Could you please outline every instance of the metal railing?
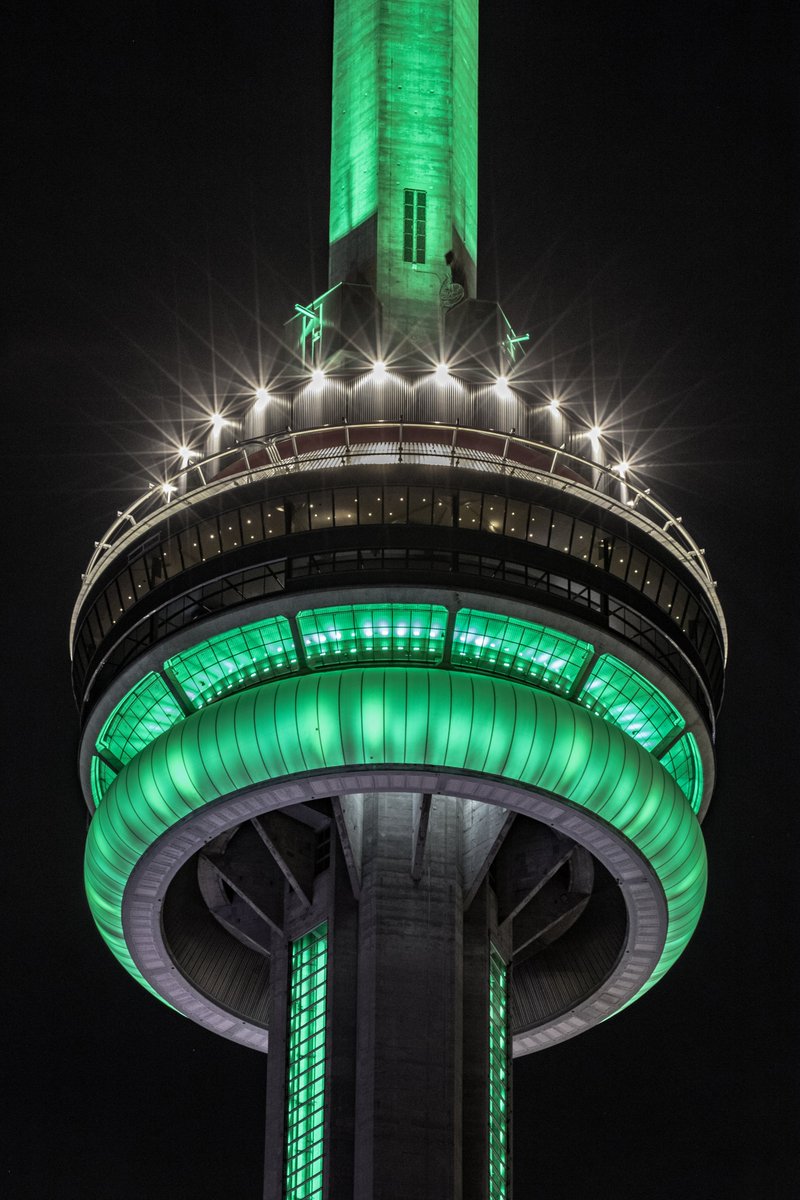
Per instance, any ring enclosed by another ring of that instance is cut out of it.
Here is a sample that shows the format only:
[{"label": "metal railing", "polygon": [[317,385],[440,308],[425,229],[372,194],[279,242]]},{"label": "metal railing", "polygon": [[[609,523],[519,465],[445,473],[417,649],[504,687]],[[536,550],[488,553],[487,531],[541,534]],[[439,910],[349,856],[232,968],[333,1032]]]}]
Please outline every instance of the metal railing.
[{"label": "metal railing", "polygon": [[[244,440],[189,463],[158,486],[152,486],[116,517],[97,544],[87,566],[71,619],[70,646],[74,638],[77,620],[85,598],[107,563],[164,520],[201,502],[260,479],[331,466],[334,461],[352,465],[371,462],[473,467],[531,481],[603,507],[641,529],[678,559],[702,587],[720,625],[726,660],[728,643],[725,620],[703,550],[677,517],[650,494],[608,468],[562,449],[509,434],[457,425],[397,421],[330,425]],[[516,456],[522,451],[538,453],[550,460],[547,469],[528,466]],[[302,445],[322,436],[328,441],[339,432],[340,443],[303,452]],[[486,450],[459,444],[459,437],[474,438],[485,440]],[[358,434],[368,429],[381,434],[380,441],[359,442]],[[427,428],[435,441],[426,442],[418,435]],[[575,477],[582,474],[596,481],[594,485]],[[575,473],[566,477],[564,469]],[[618,498],[611,489],[622,492]]]}]

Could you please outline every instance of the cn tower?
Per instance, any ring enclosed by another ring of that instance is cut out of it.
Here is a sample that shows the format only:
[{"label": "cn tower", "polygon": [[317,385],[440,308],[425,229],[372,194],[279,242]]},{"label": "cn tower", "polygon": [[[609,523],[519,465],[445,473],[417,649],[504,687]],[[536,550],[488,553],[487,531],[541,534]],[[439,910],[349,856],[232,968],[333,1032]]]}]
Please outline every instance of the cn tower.
[{"label": "cn tower", "polygon": [[477,287],[478,0],[337,0],[335,10],[328,290],[288,312],[282,347],[254,395],[213,418],[198,448],[185,447],[180,468],[123,512],[101,538],[84,574],[70,629],[74,688],[81,716],[80,774],[90,814],[84,881],[99,933],[131,976],[181,1015],[268,1056],[264,1200],[512,1200],[511,1057],[550,1048],[617,1014],[659,980],[687,946],[704,904],[706,860],[701,824],[714,788],[714,736],[727,652],[726,625],[704,554],[683,524],[638,483],[610,437],[530,386],[531,343]]}]

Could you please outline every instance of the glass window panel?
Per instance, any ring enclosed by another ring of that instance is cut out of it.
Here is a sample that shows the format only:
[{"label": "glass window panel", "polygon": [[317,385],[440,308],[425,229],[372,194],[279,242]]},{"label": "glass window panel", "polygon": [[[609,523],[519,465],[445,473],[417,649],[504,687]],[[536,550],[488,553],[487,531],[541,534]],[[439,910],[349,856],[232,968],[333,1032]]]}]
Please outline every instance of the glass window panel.
[{"label": "glass window panel", "polygon": [[648,562],[642,589],[644,594],[654,602],[657,598],[663,573],[663,568],[651,558]]},{"label": "glass window panel", "polygon": [[682,625],[684,632],[688,632],[691,637],[695,627],[699,610],[698,602],[692,597],[690,597],[684,614]]},{"label": "glass window panel", "polygon": [[451,492],[436,488],[434,491],[434,499],[433,524],[443,526],[453,526],[454,499]]},{"label": "glass window panel", "polygon": [[359,524],[379,524],[383,522],[383,499],[382,488],[374,485],[369,487],[360,487],[358,491],[359,503]]},{"label": "glass window panel", "polygon": [[658,597],[658,605],[666,611],[670,611],[674,595],[677,582],[673,575],[669,572],[665,570],[663,576],[662,582]]},{"label": "glass window panel", "polygon": [[407,506],[406,487],[401,487],[392,486],[384,488],[384,522],[394,524],[407,522]]},{"label": "glass window panel", "polygon": [[338,488],[334,490],[334,518],[336,526],[356,525],[358,521],[358,497],[357,488],[351,487],[349,488]]},{"label": "glass window panel", "polygon": [[279,616],[260,621],[214,637],[164,662],[164,670],[179,687],[194,708],[199,708],[231,692],[265,680],[296,672],[298,668],[295,648],[289,624],[285,617]]},{"label": "glass window panel", "polygon": [[198,535],[197,528],[193,526],[188,529],[180,532],[179,536],[180,548],[184,566],[188,568],[202,561],[202,557]]},{"label": "glass window panel", "polygon": [[460,527],[476,530],[480,528],[482,495],[476,492],[460,491],[458,498],[458,509],[459,515],[458,522]]},{"label": "glass window panel", "polygon": [[482,527],[485,531],[495,533],[502,533],[504,528],[506,502],[504,497],[485,495],[483,499]]},{"label": "glass window panel", "polygon": [[198,529],[198,539],[200,543],[201,554],[203,558],[210,558],[220,553],[220,539],[217,516],[199,522]]},{"label": "glass window panel", "polygon": [[309,610],[298,613],[297,621],[307,665],[312,669],[368,661],[401,661],[417,663],[438,663],[442,661],[447,617],[447,609],[439,605],[361,604]]},{"label": "glass window panel", "polygon": [[612,552],[612,539],[602,529],[596,528],[594,531],[589,561],[594,565],[604,570],[608,570]]},{"label": "glass window panel", "polygon": [[627,571],[631,548],[626,542],[619,538],[615,538],[613,543],[612,552],[610,556],[610,571],[612,575],[624,579]]},{"label": "glass window panel", "polygon": [[259,541],[263,539],[264,535],[261,504],[246,505],[240,509],[240,517],[243,542]]},{"label": "glass window panel", "polygon": [[239,547],[242,543],[242,536],[239,521],[239,513],[237,509],[222,515],[220,519],[220,529],[221,547],[224,552]]},{"label": "glass window panel", "polygon": [[[150,585],[146,570],[144,557],[142,556],[129,564],[132,581],[137,599],[147,594],[150,589]],[[114,616],[118,615],[115,611]]]},{"label": "glass window panel", "polygon": [[547,546],[552,516],[551,510],[531,503],[530,510],[527,540],[533,543]]},{"label": "glass window panel", "polygon": [[670,613],[673,619],[679,623],[682,621],[684,611],[688,602],[688,593],[682,585],[677,586]]},{"label": "glass window panel", "polygon": [[452,665],[464,667],[472,666],[494,673],[508,675],[559,691],[569,691],[582,668],[593,652],[592,645],[542,625],[472,609],[460,609],[456,616],[451,653]]},{"label": "glass window panel", "polygon": [[431,524],[433,509],[433,488],[411,487],[408,490],[408,522],[416,524]]},{"label": "glass window panel", "polygon": [[309,527],[309,499],[307,495],[302,494],[298,494],[289,498],[287,502],[290,516],[290,532],[295,533],[308,531]]},{"label": "glass window panel", "polygon": [[641,551],[637,549],[633,549],[630,557],[627,581],[630,585],[637,589],[641,590],[644,582],[647,565],[647,556]]},{"label": "glass window panel", "polygon": [[162,677],[152,671],[142,679],[119,703],[108,717],[101,730],[96,743],[98,751],[107,750],[124,765],[142,749],[184,717],[181,708]]},{"label": "glass window panel", "polygon": [[693,734],[687,733],[660,759],[661,763],[672,776],[685,795],[695,813],[699,813],[702,803],[704,783],[702,765],[698,746]]},{"label": "glass window panel", "polygon": [[180,573],[183,569],[179,540],[178,536],[175,535],[162,543],[161,550],[162,561],[166,578],[171,578]]},{"label": "glass window panel", "polygon": [[285,504],[272,501],[264,501],[261,506],[264,537],[268,538],[283,535],[286,529],[286,519]]},{"label": "glass window panel", "polygon": [[90,776],[91,791],[95,806],[99,805],[106,791],[116,777],[116,772],[98,756],[93,756],[91,761]]},{"label": "glass window panel", "polygon": [[527,535],[529,516],[529,505],[524,502],[513,500],[508,500],[506,509],[505,530],[505,535],[525,540]]},{"label": "glass window panel", "polygon": [[631,667],[611,655],[603,655],[596,663],[579,693],[578,702],[594,713],[616,725],[648,750],[654,750],[667,738],[679,732],[685,725],[683,717],[665,695]]},{"label": "glass window panel", "polygon": [[312,530],[325,529],[331,528],[333,524],[332,494],[329,489],[309,492],[309,506],[310,526]]},{"label": "glass window panel", "polygon": [[573,519],[568,515],[553,511],[550,526],[549,544],[550,548],[567,553],[569,552],[572,532]]},{"label": "glass window panel", "polygon": [[573,526],[572,535],[570,546],[570,550],[571,554],[584,560],[588,561],[591,549],[593,531],[593,527],[589,524],[583,521],[575,519]]}]

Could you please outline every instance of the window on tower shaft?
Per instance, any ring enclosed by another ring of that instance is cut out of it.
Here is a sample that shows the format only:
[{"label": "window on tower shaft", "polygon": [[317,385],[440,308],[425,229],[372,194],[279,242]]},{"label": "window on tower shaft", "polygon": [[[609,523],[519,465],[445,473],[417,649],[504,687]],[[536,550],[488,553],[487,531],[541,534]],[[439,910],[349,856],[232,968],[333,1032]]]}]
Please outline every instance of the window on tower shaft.
[{"label": "window on tower shaft", "polygon": [[423,264],[426,260],[426,192],[417,190],[405,189],[404,194],[404,226],[403,253],[404,261],[415,264]]}]

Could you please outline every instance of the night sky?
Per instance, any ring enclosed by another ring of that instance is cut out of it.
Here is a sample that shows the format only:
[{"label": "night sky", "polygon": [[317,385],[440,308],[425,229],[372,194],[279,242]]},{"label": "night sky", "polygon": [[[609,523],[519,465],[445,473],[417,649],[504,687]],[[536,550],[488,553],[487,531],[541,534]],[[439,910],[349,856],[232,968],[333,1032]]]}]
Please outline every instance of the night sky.
[{"label": "night sky", "polygon": [[[798,642],[792,582],[797,583],[796,374],[789,347],[798,235],[789,218],[797,84],[788,5],[700,0],[659,3],[485,0],[481,32],[480,295],[501,300],[515,328],[532,332],[536,370],[580,399],[593,394],[651,486],[705,546],[730,624],[730,669],[718,740],[719,770],[715,800],[705,826],[712,878],[703,920],[684,957],[656,989],[620,1016],[566,1045],[519,1061],[515,1070],[515,1200],[597,1198],[766,1200],[789,1195],[798,1170],[791,1106],[797,1094],[796,779],[789,753],[796,745]],[[67,628],[82,569],[108,522],[165,468],[165,450],[201,412],[192,396],[216,384],[221,396],[247,390],[228,364],[256,360],[256,294],[263,325],[275,327],[325,287],[332,0],[70,4],[17,5],[6,107],[12,166],[4,174],[7,251],[3,356],[6,722],[3,860],[5,1112],[0,1191],[14,1200],[156,1200],[260,1197],[265,1061],[171,1013],[128,979],[94,931],[81,888],[85,815],[75,771],[77,721],[70,691]]]}]

